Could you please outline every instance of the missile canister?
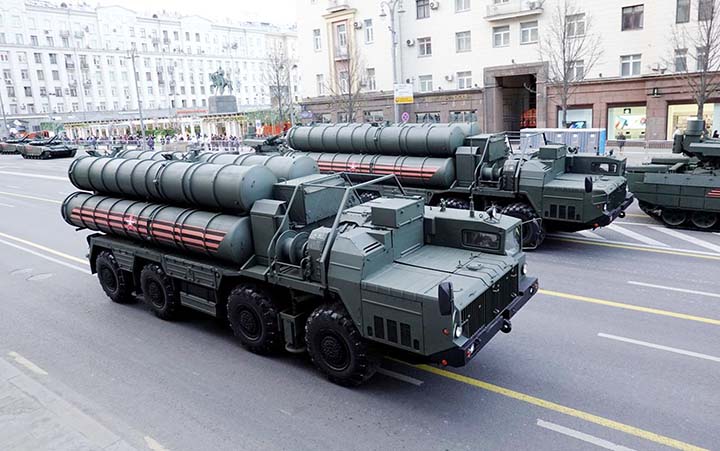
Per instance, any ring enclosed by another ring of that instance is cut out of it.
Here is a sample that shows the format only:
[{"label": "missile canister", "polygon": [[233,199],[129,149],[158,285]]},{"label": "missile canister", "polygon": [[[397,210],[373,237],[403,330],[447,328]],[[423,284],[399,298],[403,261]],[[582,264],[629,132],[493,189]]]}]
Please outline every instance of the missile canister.
[{"label": "missile canister", "polygon": [[455,181],[455,167],[453,158],[407,157],[401,157],[374,155],[364,155],[332,153],[303,153],[317,162],[322,173],[347,172],[351,173],[381,175],[395,174],[402,184],[415,187],[427,187],[445,189],[450,187]]},{"label": "missile canister", "polygon": [[147,200],[229,210],[236,212],[248,212],[255,201],[264,198],[271,198],[274,185],[278,180],[269,169],[263,166],[243,166],[182,162],[182,161],[123,159],[107,157],[87,157],[75,159],[69,169],[69,179],[77,188],[107,194],[112,194]]},{"label": "missile canister", "polygon": [[62,215],[65,221],[74,226],[102,232],[112,235],[164,246],[176,249],[219,258],[240,265],[244,264],[254,251],[249,217],[242,217],[130,200],[80,192],[76,192],[65,199],[62,205]]},{"label": "missile canister", "polygon": [[287,135],[287,144],[295,150],[310,152],[347,153],[356,154],[377,154],[397,156],[440,157],[452,157],[457,148],[463,144],[466,134],[461,126],[425,126],[408,125],[378,127],[371,124],[339,124],[331,126],[297,126],[290,129]]},{"label": "missile canister", "polygon": [[115,158],[135,159],[167,160],[163,155],[169,152],[163,151],[148,151],[137,149],[133,150],[124,150],[115,155]]},{"label": "missile canister", "polygon": [[203,152],[198,157],[198,161],[216,164],[229,164],[242,166],[261,165],[266,166],[279,180],[284,181],[319,173],[318,165],[313,159],[306,156],[297,156],[265,155],[253,153],[236,154],[224,152]]}]

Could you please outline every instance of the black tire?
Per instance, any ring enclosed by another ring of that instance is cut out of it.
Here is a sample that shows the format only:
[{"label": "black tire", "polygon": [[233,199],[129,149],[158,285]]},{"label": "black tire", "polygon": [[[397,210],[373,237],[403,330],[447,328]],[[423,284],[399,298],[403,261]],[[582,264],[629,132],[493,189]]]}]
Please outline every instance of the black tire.
[{"label": "black tire", "polygon": [[50,159],[50,153],[47,151],[43,151],[40,156],[40,159],[47,160],[45,159]]},{"label": "black tire", "polygon": [[135,300],[132,294],[132,288],[131,279],[128,274],[122,271],[119,267],[114,255],[111,251],[102,251],[97,256],[95,262],[95,268],[101,287],[108,297],[114,302],[122,304],[133,303]]},{"label": "black tire", "polygon": [[455,198],[451,198],[446,200],[446,207],[456,209],[469,210],[470,206],[470,204],[469,200],[459,199]]},{"label": "black tire", "polygon": [[144,266],[140,275],[140,282],[144,300],[158,318],[165,320],[172,320],[177,318],[180,312],[180,303],[179,294],[176,289],[172,278],[166,275],[159,265],[152,263]]},{"label": "black tire", "polygon": [[661,215],[661,219],[667,226],[672,227],[679,227],[683,225],[687,221],[688,217],[687,212],[683,210],[667,209],[663,209]]},{"label": "black tire", "polygon": [[534,248],[540,246],[544,240],[546,235],[545,231],[540,221],[540,218],[535,211],[530,205],[523,203],[514,203],[503,208],[502,213],[520,219],[523,223],[522,227],[523,241],[523,247],[528,248]]},{"label": "black tire", "polygon": [[254,284],[241,284],[233,289],[228,297],[227,308],[227,317],[229,324],[235,335],[240,341],[242,345],[252,352],[259,354],[268,354],[281,350],[284,342],[279,326],[279,315],[280,309],[266,291]]},{"label": "black tire", "polygon": [[313,364],[333,382],[340,385],[353,387],[362,384],[374,375],[379,365],[379,359],[371,353],[369,346],[355,326],[349,315],[341,304],[320,306],[311,314],[306,323],[305,332],[307,349]]}]

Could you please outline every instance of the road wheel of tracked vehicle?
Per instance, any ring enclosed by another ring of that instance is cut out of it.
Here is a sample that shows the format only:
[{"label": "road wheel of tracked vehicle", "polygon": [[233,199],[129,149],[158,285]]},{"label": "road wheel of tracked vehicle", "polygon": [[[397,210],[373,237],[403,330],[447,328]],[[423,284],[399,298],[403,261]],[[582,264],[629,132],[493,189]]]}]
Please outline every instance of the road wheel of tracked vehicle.
[{"label": "road wheel of tracked vehicle", "polygon": [[718,217],[717,213],[709,212],[696,211],[692,213],[691,220],[692,224],[699,229],[703,230],[707,230],[713,228],[718,222]]},{"label": "road wheel of tracked vehicle", "polygon": [[663,209],[661,214],[661,218],[663,222],[669,226],[675,227],[680,226],[687,220],[687,213],[681,210]]},{"label": "road wheel of tracked vehicle", "polygon": [[50,157],[50,153],[47,151],[43,151],[40,156],[40,159],[44,159],[43,160],[51,158]]},{"label": "road wheel of tracked vehicle", "polygon": [[267,354],[281,349],[284,339],[280,332],[279,325],[279,315],[280,309],[266,291],[253,284],[243,284],[234,288],[229,295],[227,305],[227,313],[228,321],[235,335],[246,348],[255,353],[262,354]]},{"label": "road wheel of tracked vehicle", "polygon": [[523,203],[514,203],[503,208],[502,213],[520,219],[523,223],[522,227],[523,241],[523,247],[528,248],[534,248],[539,246],[545,239],[545,231],[539,217],[531,206]]},{"label": "road wheel of tracked vehicle", "polygon": [[176,289],[172,279],[166,275],[160,266],[156,264],[149,264],[142,268],[140,276],[141,287],[145,301],[157,317],[164,320],[173,320],[179,315],[180,309],[180,305],[179,294]]},{"label": "road wheel of tracked vehicle", "polygon": [[308,318],[305,329],[307,349],[313,364],[333,382],[345,386],[358,386],[373,376],[379,365],[379,360],[372,353],[367,342],[363,338],[343,306],[339,304],[319,306]]},{"label": "road wheel of tracked vehicle", "polygon": [[95,261],[95,268],[101,287],[108,297],[114,302],[123,304],[134,302],[134,298],[132,294],[130,279],[120,268],[112,252],[108,251],[101,251],[98,255]]}]

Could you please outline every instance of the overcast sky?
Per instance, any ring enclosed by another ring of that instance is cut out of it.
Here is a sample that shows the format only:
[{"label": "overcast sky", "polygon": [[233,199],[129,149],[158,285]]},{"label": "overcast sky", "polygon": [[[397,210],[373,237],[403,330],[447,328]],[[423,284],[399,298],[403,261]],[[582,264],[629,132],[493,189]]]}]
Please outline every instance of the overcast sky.
[{"label": "overcast sky", "polygon": [[[111,5],[118,5],[141,12],[147,12],[151,14],[163,10],[179,12],[183,15],[200,15],[212,19],[219,19],[230,18],[238,21],[249,20],[264,21],[274,23],[292,24],[296,23],[297,6],[298,0],[234,0],[230,1],[224,0],[94,0],[99,4],[104,6]],[[92,0],[87,2],[93,4]]]}]

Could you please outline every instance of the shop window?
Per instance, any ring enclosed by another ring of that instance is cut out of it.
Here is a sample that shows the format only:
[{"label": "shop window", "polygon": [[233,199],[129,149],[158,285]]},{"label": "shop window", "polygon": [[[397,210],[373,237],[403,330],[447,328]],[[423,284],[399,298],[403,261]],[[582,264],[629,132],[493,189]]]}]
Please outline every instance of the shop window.
[{"label": "shop window", "polygon": [[622,8],[622,31],[643,29],[644,24],[644,5],[636,5]]},{"label": "shop window", "polygon": [[422,112],[420,113],[416,113],[416,118],[415,122],[420,123],[437,123],[441,122],[440,116],[440,112]]},{"label": "shop window", "polygon": [[365,123],[366,122],[375,122],[375,123],[384,121],[384,114],[382,110],[374,110],[372,111],[363,111]]},{"label": "shop window", "polygon": [[647,106],[621,106],[608,108],[608,139],[617,139],[621,136],[628,140],[644,140],[646,131],[646,122]]},{"label": "shop window", "polygon": [[676,23],[688,23],[690,20],[690,10],[691,0],[677,0],[676,11]]},{"label": "shop window", "polygon": [[473,122],[477,121],[476,110],[467,110],[463,111],[454,111],[450,113],[449,120],[451,122]]},{"label": "shop window", "polygon": [[[592,122],[593,110],[590,108],[572,108],[567,110],[567,122],[565,126],[568,128],[572,128],[579,129],[592,127]],[[563,119],[563,113],[562,109],[558,109],[558,119],[557,123],[562,127]]]},{"label": "shop window", "polygon": [[[692,104],[668,105],[668,118],[667,139],[671,141],[676,130],[683,131],[687,128],[687,123],[688,119],[697,119],[698,105]],[[712,133],[715,129],[720,128],[720,104],[705,103],[703,111],[703,118],[706,124],[706,128]]]}]

